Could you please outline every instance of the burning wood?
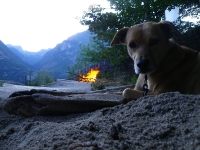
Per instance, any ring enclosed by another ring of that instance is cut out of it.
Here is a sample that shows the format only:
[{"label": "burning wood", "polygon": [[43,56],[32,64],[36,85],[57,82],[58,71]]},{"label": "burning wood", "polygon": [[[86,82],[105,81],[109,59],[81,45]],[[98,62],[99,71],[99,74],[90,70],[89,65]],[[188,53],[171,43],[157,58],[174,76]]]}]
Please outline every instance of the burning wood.
[{"label": "burning wood", "polygon": [[93,69],[91,68],[89,72],[88,71],[87,75],[78,75],[80,76],[79,81],[80,82],[96,82],[97,78],[97,74],[98,75],[100,71],[97,69]]}]

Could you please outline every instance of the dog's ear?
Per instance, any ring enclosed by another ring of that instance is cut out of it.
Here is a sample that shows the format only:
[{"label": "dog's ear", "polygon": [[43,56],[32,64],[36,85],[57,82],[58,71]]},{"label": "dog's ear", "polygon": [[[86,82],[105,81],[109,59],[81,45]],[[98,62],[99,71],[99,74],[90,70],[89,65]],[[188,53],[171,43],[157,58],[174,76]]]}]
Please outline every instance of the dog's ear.
[{"label": "dog's ear", "polygon": [[159,22],[159,23],[161,27],[161,28],[166,35],[168,39],[169,37],[169,39],[172,38],[174,36],[179,37],[183,37],[183,36],[176,28],[173,24],[174,23],[172,23],[168,21],[163,21]]},{"label": "dog's ear", "polygon": [[130,28],[126,27],[121,29],[116,33],[116,34],[113,39],[111,43],[111,46],[119,44],[127,44],[125,43],[125,39],[128,29]]}]

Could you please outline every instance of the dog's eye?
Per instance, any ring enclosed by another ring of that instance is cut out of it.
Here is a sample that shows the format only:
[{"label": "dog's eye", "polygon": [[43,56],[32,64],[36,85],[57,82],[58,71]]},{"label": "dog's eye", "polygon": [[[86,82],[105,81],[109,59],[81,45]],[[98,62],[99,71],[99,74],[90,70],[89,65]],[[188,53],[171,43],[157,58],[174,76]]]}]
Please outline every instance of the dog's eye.
[{"label": "dog's eye", "polygon": [[129,42],[129,47],[132,48],[136,48],[137,45],[133,42],[131,42],[130,44]]},{"label": "dog's eye", "polygon": [[156,45],[159,41],[160,40],[155,39],[151,41],[149,45],[149,46]]}]

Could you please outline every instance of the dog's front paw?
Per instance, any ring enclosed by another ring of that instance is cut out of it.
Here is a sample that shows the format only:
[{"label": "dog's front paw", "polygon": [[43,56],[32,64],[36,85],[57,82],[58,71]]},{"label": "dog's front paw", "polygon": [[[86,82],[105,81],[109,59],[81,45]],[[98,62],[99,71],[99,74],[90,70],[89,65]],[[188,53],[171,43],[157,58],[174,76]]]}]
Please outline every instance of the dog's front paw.
[{"label": "dog's front paw", "polygon": [[135,100],[141,97],[142,97],[142,92],[141,91],[137,91],[129,88],[127,88],[123,91],[123,95],[127,100],[128,101]]}]

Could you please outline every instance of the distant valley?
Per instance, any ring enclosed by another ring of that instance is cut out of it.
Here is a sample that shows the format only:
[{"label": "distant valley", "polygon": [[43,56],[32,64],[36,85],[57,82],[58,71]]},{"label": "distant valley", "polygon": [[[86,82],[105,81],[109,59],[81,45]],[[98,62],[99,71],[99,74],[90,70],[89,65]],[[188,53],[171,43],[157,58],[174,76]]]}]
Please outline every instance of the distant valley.
[{"label": "distant valley", "polygon": [[52,72],[52,74],[56,79],[61,78],[66,78],[66,72],[69,65],[73,65],[75,62],[81,44],[88,44],[90,40],[91,35],[89,31],[83,31],[85,32],[78,33],[70,37],[66,40],[65,40],[61,43],[57,44],[54,48],[41,50],[38,52],[31,52],[25,51],[20,47],[22,46],[14,46],[10,44],[6,45],[1,41],[0,42],[0,80],[8,80],[23,83],[30,74],[30,73],[37,72],[41,70],[47,70]]},{"label": "distant valley", "polygon": [[84,31],[86,32],[79,33],[75,35],[70,37],[66,40],[65,40],[61,43],[56,45],[56,47],[45,53],[45,54],[41,60],[32,66],[40,70],[48,70],[52,71],[55,77],[58,78],[66,78],[66,73],[68,66],[73,65],[75,62],[78,52],[80,49],[80,45],[83,44],[88,44],[90,40],[90,37],[91,35],[89,31]]},{"label": "distant valley", "polygon": [[34,52],[24,51],[21,46],[14,46],[10,44],[5,45],[16,55],[21,59],[30,65],[33,65],[42,59],[44,55],[47,51],[52,50],[50,49],[45,50],[47,49],[40,50],[39,52]]}]

